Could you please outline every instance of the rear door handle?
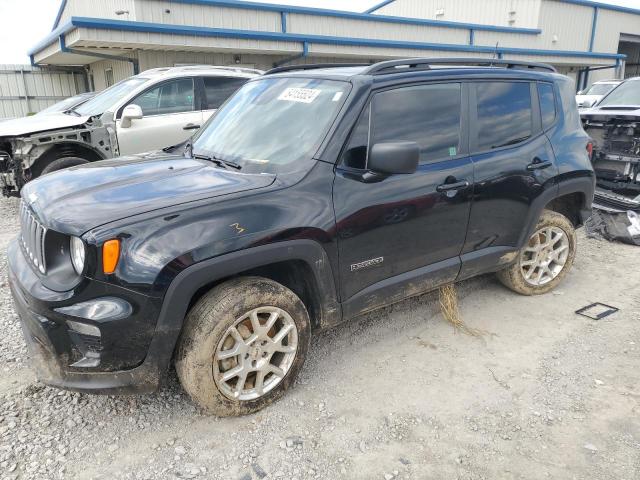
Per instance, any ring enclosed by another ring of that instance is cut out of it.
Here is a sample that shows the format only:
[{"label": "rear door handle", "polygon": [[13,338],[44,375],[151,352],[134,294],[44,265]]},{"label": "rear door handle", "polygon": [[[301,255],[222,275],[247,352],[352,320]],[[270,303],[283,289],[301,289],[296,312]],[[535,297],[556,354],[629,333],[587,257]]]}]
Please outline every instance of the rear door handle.
[{"label": "rear door handle", "polygon": [[199,127],[201,126],[196,124],[190,123],[183,127],[183,130],[193,130],[201,128]]},{"label": "rear door handle", "polygon": [[541,161],[540,159],[536,158],[533,162],[528,165],[527,166],[527,170],[531,171],[543,169],[550,167],[553,163],[550,161]]},{"label": "rear door handle", "polygon": [[436,187],[436,191],[441,193],[455,190],[459,190],[470,186],[469,182],[465,180],[466,181],[461,181],[453,183],[447,183],[439,185]]}]

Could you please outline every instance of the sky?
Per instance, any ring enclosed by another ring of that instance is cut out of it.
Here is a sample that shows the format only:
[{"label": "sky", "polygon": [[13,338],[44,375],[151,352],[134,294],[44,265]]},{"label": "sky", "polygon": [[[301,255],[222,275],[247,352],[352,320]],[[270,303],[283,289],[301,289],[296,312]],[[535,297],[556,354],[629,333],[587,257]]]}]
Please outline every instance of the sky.
[{"label": "sky", "polygon": [[[29,62],[27,51],[33,47],[50,32],[61,0],[0,0],[0,17],[3,21],[0,31],[0,64],[11,63],[20,64]],[[253,0],[265,3],[274,3],[356,11],[361,12],[374,5],[378,4],[381,0],[278,0],[274,1],[264,0]],[[636,8],[640,9],[640,0],[600,0],[600,2]],[[101,1],[99,0],[84,0],[88,1]]]}]

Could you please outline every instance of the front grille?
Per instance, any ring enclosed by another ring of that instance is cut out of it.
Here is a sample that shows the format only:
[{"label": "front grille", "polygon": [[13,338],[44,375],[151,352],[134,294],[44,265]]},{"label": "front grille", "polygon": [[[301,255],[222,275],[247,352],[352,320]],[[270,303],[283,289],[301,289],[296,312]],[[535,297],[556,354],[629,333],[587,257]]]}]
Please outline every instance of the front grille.
[{"label": "front grille", "polygon": [[21,242],[27,257],[36,267],[42,274],[46,273],[45,244],[45,238],[47,229],[38,222],[23,200],[20,206],[21,230]]}]

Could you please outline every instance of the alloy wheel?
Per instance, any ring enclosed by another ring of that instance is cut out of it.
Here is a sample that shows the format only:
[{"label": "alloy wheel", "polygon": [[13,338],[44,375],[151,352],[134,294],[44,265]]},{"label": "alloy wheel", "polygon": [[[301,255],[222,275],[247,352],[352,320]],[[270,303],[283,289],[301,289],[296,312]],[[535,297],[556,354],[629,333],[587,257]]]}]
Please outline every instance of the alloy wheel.
[{"label": "alloy wheel", "polygon": [[570,243],[567,234],[561,229],[554,226],[541,228],[531,236],[527,246],[523,250],[520,257],[520,267],[524,280],[529,284],[535,286],[541,286],[550,282],[556,278],[564,268],[570,253]]},{"label": "alloy wheel", "polygon": [[233,400],[247,401],[259,398],[275,388],[284,378],[290,369],[296,356],[298,341],[298,332],[293,318],[284,310],[271,306],[264,306],[252,310],[238,318],[231,327],[227,329],[217,347],[213,360],[213,375],[217,386],[226,397]]}]

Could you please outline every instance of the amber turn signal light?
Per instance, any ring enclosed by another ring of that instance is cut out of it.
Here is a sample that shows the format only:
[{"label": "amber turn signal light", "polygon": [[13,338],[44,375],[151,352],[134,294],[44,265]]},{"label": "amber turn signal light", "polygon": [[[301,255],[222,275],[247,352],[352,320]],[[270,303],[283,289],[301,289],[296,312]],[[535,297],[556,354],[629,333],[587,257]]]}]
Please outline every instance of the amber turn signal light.
[{"label": "amber turn signal light", "polygon": [[104,243],[103,248],[102,254],[103,272],[106,274],[111,274],[114,272],[118,262],[120,250],[120,240],[116,239],[112,239],[114,240],[109,240]]}]

